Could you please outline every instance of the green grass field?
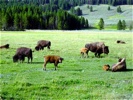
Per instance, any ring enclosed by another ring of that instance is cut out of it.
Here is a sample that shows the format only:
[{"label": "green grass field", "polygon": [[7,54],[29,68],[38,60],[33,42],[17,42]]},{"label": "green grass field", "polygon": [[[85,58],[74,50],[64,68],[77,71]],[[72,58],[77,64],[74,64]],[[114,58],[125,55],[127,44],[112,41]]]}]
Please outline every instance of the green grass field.
[{"label": "green grass field", "polygon": [[[10,49],[0,49],[0,72],[1,70],[0,79],[0,98],[4,100],[132,100],[133,98],[133,73],[133,55],[132,57],[133,51],[133,34],[130,32],[122,32],[124,31],[116,32],[109,32],[95,31],[97,32],[89,31],[28,31],[24,32],[1,32],[1,45],[8,43],[10,44]],[[47,50],[47,48],[42,51],[37,52],[37,51],[33,52],[33,63],[27,64],[27,57],[24,63],[13,63],[12,57],[15,53],[17,48],[23,46],[31,48],[33,50],[36,45],[37,41],[42,39],[48,40],[52,41],[51,50]],[[98,58],[94,57],[94,53],[89,52],[89,58],[80,58],[80,49],[87,43],[96,41],[101,41],[105,42],[105,44],[109,46],[110,53],[107,55],[101,54],[102,58]],[[117,57],[125,57],[128,70],[124,72],[118,72],[104,71],[102,68],[103,65],[108,64],[111,66],[117,62]],[[43,71],[43,65],[44,61],[43,56],[50,54],[59,55],[64,58],[63,63],[59,64],[56,72],[54,69],[54,64],[47,64],[47,71]],[[126,44],[116,44],[117,39],[125,40]]]}]

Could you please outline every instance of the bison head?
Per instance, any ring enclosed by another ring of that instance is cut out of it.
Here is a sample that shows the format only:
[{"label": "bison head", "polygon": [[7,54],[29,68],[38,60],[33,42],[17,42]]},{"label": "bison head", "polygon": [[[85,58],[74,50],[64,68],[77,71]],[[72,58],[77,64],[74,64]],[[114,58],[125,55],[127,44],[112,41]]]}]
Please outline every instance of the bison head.
[{"label": "bison head", "polygon": [[39,50],[39,46],[36,46],[35,48],[38,52]]},{"label": "bison head", "polygon": [[59,59],[59,63],[63,63],[61,62],[65,59],[60,57]]},{"label": "bison head", "polygon": [[109,53],[109,48],[110,47],[106,46],[104,48],[104,53],[107,54]]},{"label": "bison head", "polygon": [[13,62],[18,62],[19,57],[16,55],[14,55],[13,58]]}]

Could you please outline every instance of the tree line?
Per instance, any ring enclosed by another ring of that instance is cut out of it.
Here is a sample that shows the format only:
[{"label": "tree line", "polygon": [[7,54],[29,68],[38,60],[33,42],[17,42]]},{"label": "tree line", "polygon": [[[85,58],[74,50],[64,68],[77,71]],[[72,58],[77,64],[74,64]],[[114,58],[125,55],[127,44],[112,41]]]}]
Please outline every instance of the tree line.
[{"label": "tree line", "polygon": [[4,4],[0,4],[0,28],[4,30],[16,30],[33,29],[50,29],[67,30],[73,30],[77,29],[77,30],[89,27],[88,20],[83,17],[79,17],[75,15],[73,15],[69,13],[68,12],[61,9],[59,9],[56,11],[45,11],[42,6],[31,4],[21,4],[18,3],[13,5]]},{"label": "tree line", "polygon": [[96,5],[103,4],[107,4],[115,6],[120,5],[131,5],[133,4],[133,0],[0,0],[0,3],[4,3],[8,4],[19,3],[31,4],[42,5],[46,6],[46,9],[49,10],[49,9],[51,10],[56,9],[60,9],[58,8],[65,10],[69,10],[71,7],[80,6],[84,4],[89,4]]}]

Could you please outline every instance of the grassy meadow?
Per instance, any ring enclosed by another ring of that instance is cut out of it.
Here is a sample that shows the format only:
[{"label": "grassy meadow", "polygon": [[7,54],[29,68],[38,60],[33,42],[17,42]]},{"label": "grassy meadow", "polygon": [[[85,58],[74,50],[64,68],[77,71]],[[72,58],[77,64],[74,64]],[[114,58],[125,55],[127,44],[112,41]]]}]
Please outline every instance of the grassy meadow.
[{"label": "grassy meadow", "polygon": [[78,6],[82,11],[83,15],[82,16],[86,18],[87,19],[88,19],[90,27],[91,26],[96,26],[96,28],[101,17],[102,18],[103,18],[105,26],[105,29],[108,30],[117,29],[117,24],[119,20],[125,20],[127,27],[127,29],[129,29],[129,25],[132,25],[133,21],[133,5],[122,5],[120,6],[122,11],[122,13],[118,13],[117,11],[117,7],[119,6],[110,6],[110,11],[108,11],[108,7],[109,5],[100,4],[100,5],[89,5],[90,8],[92,6],[93,8],[93,12],[90,12],[90,9],[87,8],[88,5],[86,4],[87,5]]},{"label": "grassy meadow", "polygon": [[[10,44],[10,49],[0,49],[0,72],[1,70],[0,77],[0,98],[4,100],[132,100],[133,98],[133,67],[133,34],[130,32],[119,31],[115,32],[101,31],[94,31],[96,32],[90,31],[37,31],[15,32],[0,32],[1,38],[1,45],[8,43]],[[17,47],[28,47],[34,49],[37,43],[37,41],[42,39],[51,41],[51,51],[46,48],[42,51],[33,51],[33,62],[28,64],[27,63],[27,57],[24,63],[13,63],[12,58],[16,51]],[[93,52],[89,52],[89,58],[80,58],[80,49],[87,43],[96,41],[103,41],[109,47],[110,53],[107,55],[102,54],[100,59],[95,57]],[[104,71],[102,68],[103,65],[108,64],[111,66],[116,63],[117,63],[118,57],[125,57],[128,71],[122,72],[118,72]],[[44,61],[43,56],[50,54],[59,55],[64,58],[64,61],[58,65],[57,71],[54,70],[54,64],[47,64],[47,71],[43,71],[43,65]],[[118,44],[115,42],[120,39],[127,43],[125,44]]]}]

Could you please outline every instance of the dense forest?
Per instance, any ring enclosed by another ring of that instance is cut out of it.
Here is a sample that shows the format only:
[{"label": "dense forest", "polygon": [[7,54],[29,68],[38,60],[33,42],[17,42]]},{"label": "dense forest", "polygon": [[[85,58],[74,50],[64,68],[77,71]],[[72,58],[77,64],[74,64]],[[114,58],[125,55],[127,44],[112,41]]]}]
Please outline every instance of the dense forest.
[{"label": "dense forest", "polygon": [[79,17],[76,15],[82,15],[82,11],[79,9],[75,10],[77,11],[73,10],[75,14],[72,14],[67,11],[76,6],[79,6],[85,4],[91,4],[96,5],[103,4],[107,4],[115,6],[118,5],[124,5],[128,4],[129,5],[133,4],[133,0],[0,0],[0,29],[5,30],[15,30],[34,29],[52,29],[67,30],[71,30],[80,29],[89,28],[89,24],[88,20],[83,17]]},{"label": "dense forest", "polygon": [[16,30],[33,29],[52,29],[67,30],[71,30],[87,28],[89,27],[88,24],[88,20],[87,20],[83,17],[79,17],[75,15],[73,15],[64,10],[60,9],[52,11],[45,11],[45,7],[40,5],[30,4],[19,3],[13,4],[2,4],[1,2],[0,7],[0,26],[2,30]]}]

